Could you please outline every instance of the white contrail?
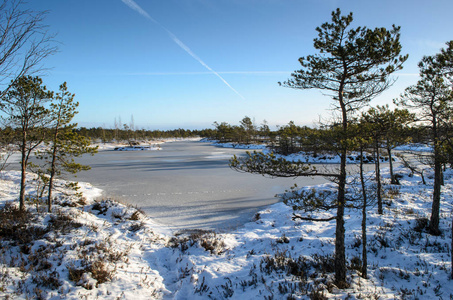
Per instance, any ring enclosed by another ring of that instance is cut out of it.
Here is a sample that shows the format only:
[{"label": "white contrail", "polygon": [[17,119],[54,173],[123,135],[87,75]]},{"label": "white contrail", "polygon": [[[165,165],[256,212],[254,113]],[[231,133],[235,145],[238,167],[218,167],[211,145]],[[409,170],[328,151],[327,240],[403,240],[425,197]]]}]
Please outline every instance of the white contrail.
[{"label": "white contrail", "polygon": [[224,82],[229,88],[243,99],[245,100],[245,98],[226,81],[219,73],[215,71],[210,67],[193,52],[192,52],[190,48],[186,45],[168,29],[158,22],[139,6],[135,1],[131,0],[120,0],[132,9],[136,11],[140,14],[153,22],[163,29],[177,45],[181,48],[192,57],[196,60],[204,67]]},{"label": "white contrail", "polygon": [[123,0],[121,1],[132,9],[136,11],[143,16],[157,23],[157,21],[155,20],[145,11],[138,5],[132,0]]}]

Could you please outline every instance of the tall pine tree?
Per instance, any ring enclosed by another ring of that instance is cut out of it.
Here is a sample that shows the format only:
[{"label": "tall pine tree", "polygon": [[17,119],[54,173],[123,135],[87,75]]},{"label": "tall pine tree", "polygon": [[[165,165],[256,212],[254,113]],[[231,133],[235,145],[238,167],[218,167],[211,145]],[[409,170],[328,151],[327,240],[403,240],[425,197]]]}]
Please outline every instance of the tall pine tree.
[{"label": "tall pine tree", "polygon": [[[346,270],[344,212],[346,201],[345,193],[346,179],[346,157],[348,149],[348,128],[351,115],[389,87],[394,81],[390,79],[390,75],[401,68],[408,55],[400,56],[401,49],[399,27],[393,26],[390,30],[383,28],[369,29],[365,27],[350,28],[353,18],[352,13],[342,17],[340,8],[332,13],[332,20],[323,24],[316,29],[318,37],[314,39],[314,47],[320,53],[299,58],[302,69],[292,72],[292,78],[282,83],[283,86],[296,89],[317,89],[330,96],[341,117],[341,131],[337,138],[341,160],[339,173],[335,174],[338,184],[337,209],[336,216],[335,268],[335,283],[341,288],[346,286]],[[278,174],[285,177],[290,174],[302,176],[324,175],[308,166],[299,165],[299,169],[295,170],[296,166],[285,165],[281,168],[275,163],[269,163],[268,167],[279,168]],[[261,173],[271,172],[275,175],[274,170],[266,169],[257,164],[253,163],[253,157],[248,156],[242,162],[240,159],[232,162],[232,166],[242,170]],[[257,155],[258,161],[263,160],[262,155]],[[271,156],[263,159],[273,160]],[[290,172],[285,176],[284,171]]]}]

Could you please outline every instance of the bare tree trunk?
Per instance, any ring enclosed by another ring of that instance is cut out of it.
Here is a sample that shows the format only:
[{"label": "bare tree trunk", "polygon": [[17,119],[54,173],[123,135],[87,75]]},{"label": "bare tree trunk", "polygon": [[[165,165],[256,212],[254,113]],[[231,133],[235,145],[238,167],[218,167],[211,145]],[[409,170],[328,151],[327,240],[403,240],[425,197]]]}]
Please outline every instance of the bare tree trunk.
[{"label": "bare tree trunk", "polygon": [[56,171],[56,160],[58,147],[57,146],[57,142],[60,124],[60,119],[61,107],[60,109],[56,125],[55,126],[55,130],[53,139],[52,160],[51,159],[50,176],[49,180],[48,197],[47,201],[48,207],[48,212],[51,212],[52,208],[52,192],[54,184],[54,179]]},{"label": "bare tree trunk", "polygon": [[440,213],[440,202],[441,190],[442,174],[441,155],[439,147],[438,132],[436,118],[434,115],[432,120],[433,127],[432,129],[434,145],[434,179],[433,192],[432,209],[430,221],[429,228],[430,233],[434,235],[440,235],[439,223]]},{"label": "bare tree trunk", "polygon": [[340,288],[346,288],[347,285],[346,280],[346,267],[345,244],[344,212],[346,199],[345,197],[346,177],[346,163],[347,149],[346,142],[348,135],[348,128],[347,111],[343,99],[343,89],[341,86],[339,94],[339,102],[342,112],[342,125],[343,133],[340,158],[341,159],[339,181],[338,186],[337,211],[335,245],[335,283]]},{"label": "bare tree trunk", "polygon": [[336,226],[335,253],[335,279],[336,285],[340,288],[346,287],[346,267],[345,246],[344,242],[345,236],[344,217],[345,199],[346,173],[346,149],[343,149],[341,155],[341,160],[337,202],[338,207],[337,210]]},{"label": "bare tree trunk", "polygon": [[440,175],[441,173],[440,178],[440,185],[443,186],[445,185],[444,179],[444,175],[443,174],[445,170],[445,164],[443,164],[443,166],[441,168]]},{"label": "bare tree trunk", "polygon": [[378,147],[379,143],[376,139],[375,149],[376,157],[375,167],[376,166],[375,170],[376,174],[377,190],[378,214],[383,214],[382,194],[382,188],[380,172],[380,164],[379,145]]},{"label": "bare tree trunk", "polygon": [[20,211],[24,211],[25,209],[25,198],[26,178],[26,173],[27,161],[26,157],[27,157],[26,153],[25,144],[24,143],[21,147],[21,179],[20,186],[19,203]]},{"label": "bare tree trunk", "polygon": [[363,199],[362,216],[362,269],[361,269],[363,278],[366,279],[368,278],[367,273],[367,231],[366,227],[367,213],[367,196],[364,176],[363,171],[363,147],[361,147],[360,152],[360,175]]},{"label": "bare tree trunk", "polygon": [[25,199],[26,177],[26,173],[28,157],[27,152],[26,146],[27,144],[27,131],[26,129],[28,124],[26,120],[23,124],[22,133],[22,141],[20,146],[21,156],[21,179],[20,186],[19,201],[19,205],[20,211],[24,211],[25,209]]},{"label": "bare tree trunk", "polygon": [[397,179],[394,174],[393,165],[392,151],[391,149],[387,144],[387,150],[389,158],[389,165],[391,181],[391,184],[399,184],[399,183]]},{"label": "bare tree trunk", "polygon": [[439,235],[441,233],[439,228],[440,208],[441,183],[441,179],[442,175],[441,166],[440,162],[435,157],[434,168],[434,182],[433,191],[432,210],[429,228],[431,234],[435,235]]},{"label": "bare tree trunk", "polygon": [[54,144],[54,149],[53,149],[51,166],[50,170],[50,174],[48,192],[48,196],[47,200],[48,208],[48,212],[51,212],[52,208],[52,192],[54,184],[54,180],[56,165],[55,166],[57,148],[56,147]]}]

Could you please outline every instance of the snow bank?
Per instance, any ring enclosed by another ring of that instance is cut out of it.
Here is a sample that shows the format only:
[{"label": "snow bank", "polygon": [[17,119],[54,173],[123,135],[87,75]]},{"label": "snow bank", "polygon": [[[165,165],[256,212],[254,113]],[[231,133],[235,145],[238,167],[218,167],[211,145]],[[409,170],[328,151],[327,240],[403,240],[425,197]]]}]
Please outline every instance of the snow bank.
[{"label": "snow bank", "polygon": [[246,149],[255,150],[262,150],[267,148],[267,144],[250,144],[230,143],[223,143],[216,141],[218,140],[207,139],[209,138],[204,138],[198,141],[206,143],[210,143],[214,146],[224,148]]},{"label": "snow bank", "polygon": [[[293,154],[286,155],[274,154],[278,158],[283,158],[289,161],[294,162],[300,161],[305,163],[326,164],[340,164],[340,157],[339,155],[323,153],[315,156],[309,153],[303,152],[293,153]],[[200,140],[200,142],[206,142],[218,147],[229,148],[252,150],[262,150],[263,153],[270,153],[274,151],[265,144],[249,144],[227,143],[221,143],[215,140],[205,138]],[[347,163],[353,163],[357,164],[360,160],[360,154],[357,152],[351,152],[347,157]],[[364,153],[364,163],[373,163],[374,159],[373,155],[369,153]],[[380,162],[388,162],[389,157],[385,156],[380,156]],[[393,158],[394,161],[397,161],[397,158]]]},{"label": "snow bank", "polygon": [[[276,158],[283,158],[286,160],[293,162],[298,162],[298,161],[306,163],[323,164],[340,164],[340,156],[332,154],[317,154],[315,157],[311,154],[303,152],[293,153],[294,154],[285,155],[275,154]],[[351,163],[358,164],[360,161],[360,152],[350,152],[347,156],[347,163]],[[364,152],[364,163],[374,163],[374,157],[372,154]],[[388,162],[389,158],[381,155],[380,158],[380,162]],[[273,151],[267,149],[262,152],[265,153],[270,153]],[[396,158],[393,158],[393,161],[396,161]]]},{"label": "snow bank", "polygon": [[161,150],[161,148],[160,147],[144,146],[126,146],[124,147],[116,147],[112,150],[119,151],[152,151]]},{"label": "snow bank", "polygon": [[160,145],[164,143],[164,141],[154,141],[151,143],[143,143],[139,145],[135,146],[132,146],[120,143],[113,143],[115,142],[109,143],[96,143],[91,146],[96,146],[98,147],[98,151],[102,151],[117,150],[121,149],[121,151],[128,151],[155,150],[161,150]]},{"label": "snow bank", "polygon": [[[281,202],[257,213],[252,221],[234,231],[222,234],[197,230],[175,233],[157,224],[134,208],[109,200],[93,200],[101,191],[87,184],[82,184],[83,199],[66,188],[64,182],[60,180],[53,214],[46,213],[44,204],[27,201],[27,207],[33,215],[31,228],[37,234],[26,243],[12,238],[13,233],[2,234],[0,267],[2,274],[0,281],[0,297],[56,299],[227,299],[303,299],[323,295],[328,298],[343,299],[423,299],[452,298],[453,286],[449,278],[451,270],[450,254],[453,187],[453,171],[445,171],[445,184],[442,189],[440,236],[430,236],[425,229],[425,220],[430,214],[432,191],[432,174],[426,174],[428,185],[422,185],[420,177],[406,169],[397,168],[401,185],[389,185],[389,170],[382,171],[386,189],[384,196],[384,215],[378,215],[374,206],[368,209],[368,279],[362,279],[357,271],[361,255],[361,212],[347,207],[345,217],[349,288],[342,290],[334,287],[332,270],[335,235],[335,221],[319,222],[292,220],[294,214],[325,218],[333,216],[333,212],[321,212],[305,213]],[[11,201],[15,206],[18,195],[19,172],[2,172],[0,183],[0,206]],[[320,186],[304,187],[303,190],[323,191],[331,197],[335,197],[335,184],[325,184]],[[33,195],[36,189],[31,174],[27,193]]]}]

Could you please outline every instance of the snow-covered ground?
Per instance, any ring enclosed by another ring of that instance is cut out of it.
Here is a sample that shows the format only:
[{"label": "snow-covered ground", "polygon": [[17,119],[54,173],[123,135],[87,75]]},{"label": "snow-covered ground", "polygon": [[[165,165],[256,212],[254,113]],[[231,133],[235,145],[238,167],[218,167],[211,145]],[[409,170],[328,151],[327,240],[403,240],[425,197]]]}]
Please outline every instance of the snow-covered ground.
[{"label": "snow-covered ground", "polygon": [[[177,233],[157,224],[136,209],[107,199],[96,199],[101,191],[86,183],[79,183],[83,198],[68,189],[63,181],[58,181],[57,194],[53,213],[47,213],[44,204],[31,200],[27,201],[29,225],[22,225],[16,210],[18,194],[19,172],[11,171],[1,173],[0,186],[0,231],[0,296],[23,299],[210,299],[321,299],[321,295],[328,298],[345,299],[451,299],[453,295],[453,282],[450,278],[451,268],[450,248],[453,201],[453,171],[445,171],[445,184],[442,189],[440,236],[429,235],[424,228],[426,218],[431,214],[432,174],[426,174],[427,185],[421,184],[421,178],[400,167],[395,171],[401,175],[400,185],[389,185],[389,170],[383,170],[382,175],[386,184],[384,215],[378,215],[374,206],[368,209],[368,265],[369,279],[362,279],[357,270],[361,252],[361,212],[352,208],[346,209],[346,248],[350,288],[341,290],[332,285],[335,221],[317,223],[292,219],[294,213],[303,214],[292,209],[298,203],[277,203],[257,213],[253,220],[236,230],[224,234],[198,231]],[[302,188],[308,192],[313,188],[335,196],[335,188],[332,183],[320,186]],[[36,195],[37,187],[30,173],[27,194]],[[316,217],[330,217],[335,212],[319,212]]]},{"label": "snow-covered ground", "polygon": [[[98,142],[100,143],[95,143],[91,146],[96,146],[98,147],[98,151],[113,150],[116,148],[128,148],[131,146],[130,145],[123,143],[110,142],[106,143]],[[148,143],[140,143],[140,145],[138,146],[149,147],[149,150],[159,150],[161,144],[165,143],[165,141],[161,140],[157,141],[153,141]]]},{"label": "snow-covered ground", "polygon": [[[310,154],[303,152],[299,152],[283,156],[285,155],[275,154],[276,158],[282,157],[289,161],[294,161],[292,162],[301,161],[306,163],[321,164],[340,164],[340,159],[339,155],[324,153],[314,156]],[[274,152],[265,144],[250,144],[228,143],[221,143],[215,140],[206,139],[202,139],[201,142],[207,142],[213,145],[218,147],[239,149],[262,150],[263,153],[269,153]],[[426,147],[424,148],[420,145],[409,145],[405,147],[401,146],[398,150],[411,151],[426,151]],[[358,163],[360,159],[360,154],[357,152],[351,152],[347,157],[347,163]],[[372,154],[368,153],[364,153],[364,157],[365,163],[371,163],[374,159]],[[381,156],[380,159],[383,162],[389,161],[387,156]],[[395,156],[394,160],[398,160]]]},{"label": "snow-covered ground", "polygon": [[[276,158],[283,158],[289,161],[295,162],[299,161],[307,163],[318,164],[340,164],[340,156],[333,154],[319,154],[315,156],[308,154],[304,152],[299,152],[284,156],[284,155],[275,154]],[[347,164],[358,164],[360,161],[360,152],[351,152],[347,157]],[[364,153],[364,163],[373,163],[374,159],[373,155],[369,153]],[[388,162],[388,156],[382,156],[381,154],[380,159],[381,162]],[[266,148],[262,153],[268,153],[273,152]],[[397,160],[394,157],[393,160]]]},{"label": "snow-covered ground", "polygon": [[[140,142],[134,150],[128,143],[108,142],[107,143],[99,142],[93,143],[92,147],[93,146],[97,146],[99,151],[110,150],[115,150],[115,148],[121,148],[121,151],[130,151],[153,150],[161,150],[160,145],[167,143],[175,142],[180,141],[199,141],[201,138],[196,137],[194,138],[167,138],[142,142],[144,141]],[[147,149],[143,149],[139,147],[150,147]]]},{"label": "snow-covered ground", "polygon": [[419,144],[406,144],[408,145],[404,145],[396,147],[395,150],[401,151],[416,152],[431,152],[433,151],[433,147],[431,145]]},{"label": "snow-covered ground", "polygon": [[248,144],[228,143],[221,143],[216,140],[204,139],[203,139],[199,141],[202,142],[210,143],[215,146],[225,148],[245,149],[256,150],[262,150],[267,148],[267,144]]},{"label": "snow-covered ground", "polygon": [[115,147],[114,150],[119,151],[153,151],[160,150],[162,149],[158,146],[124,146],[120,147]]}]

